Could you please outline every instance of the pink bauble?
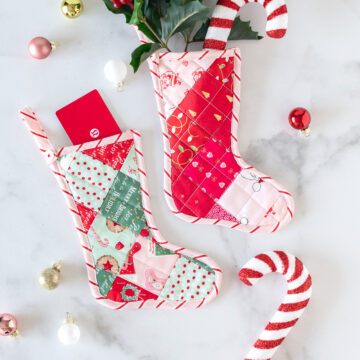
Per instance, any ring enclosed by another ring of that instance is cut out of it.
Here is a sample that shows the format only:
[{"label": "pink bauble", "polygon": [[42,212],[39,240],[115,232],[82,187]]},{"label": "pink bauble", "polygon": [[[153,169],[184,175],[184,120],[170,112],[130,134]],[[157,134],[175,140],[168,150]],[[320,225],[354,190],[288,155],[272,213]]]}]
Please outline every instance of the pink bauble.
[{"label": "pink bauble", "polygon": [[53,47],[50,41],[43,37],[35,37],[29,42],[28,47],[29,52],[32,57],[36,59],[43,59],[47,58],[50,54],[52,50]]},{"label": "pink bauble", "polygon": [[0,314],[0,335],[3,336],[9,336],[15,334],[17,330],[17,321],[15,317],[13,315],[9,314]]}]

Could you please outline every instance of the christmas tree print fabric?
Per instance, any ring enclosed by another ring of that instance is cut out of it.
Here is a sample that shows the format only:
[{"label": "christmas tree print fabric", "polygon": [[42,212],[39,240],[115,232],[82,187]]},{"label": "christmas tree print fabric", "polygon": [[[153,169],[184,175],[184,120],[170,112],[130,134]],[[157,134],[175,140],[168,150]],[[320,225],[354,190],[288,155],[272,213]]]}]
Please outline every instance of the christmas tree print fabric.
[{"label": "christmas tree print fabric", "polygon": [[238,152],[237,137],[238,114],[240,101],[240,54],[238,48],[223,51],[207,50],[196,52],[154,54],[149,62],[150,68],[154,83],[156,97],[161,118],[165,150],[165,192],[168,203],[172,211],[186,221],[222,225],[248,232],[273,232],[281,228],[291,220],[294,208],[291,195],[272,179],[245,163]]},{"label": "christmas tree print fabric", "polygon": [[75,201],[89,246],[87,250],[91,253],[92,263],[87,265],[92,267],[96,274],[96,281],[92,281],[92,285],[98,287],[100,295],[104,299],[119,303],[118,309],[131,302],[142,304],[150,300],[157,306],[166,302],[176,302],[174,308],[195,300],[198,306],[219,289],[215,286],[215,272],[212,267],[197,259],[159,244],[148,224],[144,211],[136,148],[133,138],[98,147],[72,152],[59,156],[58,160],[70,191]]}]

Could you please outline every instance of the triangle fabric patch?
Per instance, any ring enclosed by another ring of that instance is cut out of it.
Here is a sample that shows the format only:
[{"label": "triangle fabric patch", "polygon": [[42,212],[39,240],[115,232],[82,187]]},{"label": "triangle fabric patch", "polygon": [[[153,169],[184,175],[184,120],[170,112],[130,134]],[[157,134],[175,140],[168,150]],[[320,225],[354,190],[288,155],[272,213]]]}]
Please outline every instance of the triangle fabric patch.
[{"label": "triangle fabric patch", "polygon": [[95,159],[98,160],[116,170],[120,170],[128,154],[133,143],[133,140],[127,140],[119,143],[115,143],[86,150],[81,152]]},{"label": "triangle fabric patch", "polygon": [[208,214],[207,213],[206,218],[213,219],[220,219],[229,221],[238,222],[238,220],[233,216],[224,210],[220,205],[216,204],[215,204],[210,210]]},{"label": "triangle fabric patch", "polygon": [[120,277],[117,277],[114,282],[111,289],[108,294],[107,298],[114,301],[119,302],[123,302],[142,301],[151,299],[156,300],[158,296]]},{"label": "triangle fabric patch", "polygon": [[85,230],[86,230],[87,233],[89,229],[95,218],[97,214],[98,213],[88,208],[77,202],[75,202],[76,204]]}]

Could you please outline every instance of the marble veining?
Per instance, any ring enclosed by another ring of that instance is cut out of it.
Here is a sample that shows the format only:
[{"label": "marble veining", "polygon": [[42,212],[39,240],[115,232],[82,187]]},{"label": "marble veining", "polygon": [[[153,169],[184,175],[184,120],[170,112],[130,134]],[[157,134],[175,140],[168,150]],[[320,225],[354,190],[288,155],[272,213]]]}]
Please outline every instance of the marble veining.
[{"label": "marble veining", "polygon": [[[271,235],[250,235],[223,228],[188,224],[170,214],[161,190],[163,162],[160,129],[150,76],[144,65],[135,76],[130,72],[124,92],[117,93],[103,75],[103,66],[111,57],[129,61],[130,53],[138,45],[135,33],[121,18],[108,12],[100,0],[84,0],[85,12],[76,20],[68,20],[61,15],[58,1],[32,0],[15,7],[11,1],[0,4],[1,44],[0,50],[1,116],[0,226],[2,230],[0,244],[0,312],[16,313],[22,335],[18,340],[0,338],[0,359],[124,359],[128,360],[231,359],[243,358],[282,299],[286,287],[282,278],[274,274],[266,277],[251,289],[236,280],[239,269],[250,257],[267,250],[279,249],[292,252],[304,262],[313,276],[313,297],[301,320],[275,355],[276,360],[300,360],[357,358],[358,348],[360,283],[358,277],[359,237],[356,226],[359,220],[360,135],[359,114],[360,76],[360,50],[357,41],[360,6],[359,1],[331,2],[320,0],[288,1],[289,31],[283,40],[240,41],[231,43],[242,50],[242,85],[239,136],[241,152],[247,161],[286,186],[294,196],[296,208],[294,219],[284,230]],[[99,90],[122,129],[135,128],[142,132],[154,217],[163,235],[171,242],[205,252],[215,259],[225,272],[222,291],[216,300],[199,311],[144,311],[113,312],[97,304],[90,293],[79,241],[57,184],[17,115],[18,108],[28,104],[35,109],[54,143],[60,146],[71,144],[54,115],[56,110],[94,88]],[[312,135],[307,139],[301,138],[287,124],[287,115],[292,108],[300,105],[308,108],[313,116]],[[57,341],[57,331],[67,310],[77,319],[83,337],[77,346],[66,348]],[[40,35],[59,42],[59,49],[44,61],[35,61],[28,56],[26,44],[31,38]],[[56,260],[63,261],[62,283],[54,292],[46,292],[37,283],[38,274]],[[265,14],[260,6],[249,5],[240,12],[243,19],[252,19],[255,28],[264,33]],[[180,50],[180,40],[173,44]]]}]

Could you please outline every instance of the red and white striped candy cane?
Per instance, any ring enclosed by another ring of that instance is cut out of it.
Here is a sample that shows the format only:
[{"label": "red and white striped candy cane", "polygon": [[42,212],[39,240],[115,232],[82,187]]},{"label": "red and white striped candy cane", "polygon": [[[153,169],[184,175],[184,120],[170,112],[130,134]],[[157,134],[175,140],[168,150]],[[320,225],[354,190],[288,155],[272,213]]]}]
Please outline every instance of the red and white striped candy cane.
[{"label": "red and white striped candy cane", "polygon": [[261,360],[265,359],[270,360],[276,351],[297,321],[302,314],[310,299],[312,290],[312,282],[311,277],[308,271],[301,261],[293,255],[280,251],[272,251],[258,255],[247,262],[239,272],[239,277],[241,281],[250,286],[254,285],[260,278],[269,273],[274,272],[278,272],[285,276],[288,284],[288,291],[282,303],[273,317],[259,337],[244,360]]},{"label": "red and white striped candy cane", "polygon": [[284,36],[287,30],[288,18],[287,8],[284,0],[218,0],[217,4],[213,13],[204,43],[204,49],[225,49],[226,43],[230,33],[235,18],[240,8],[247,3],[253,2],[261,4],[265,9],[267,16],[266,32],[269,37],[276,38],[280,38]]}]

